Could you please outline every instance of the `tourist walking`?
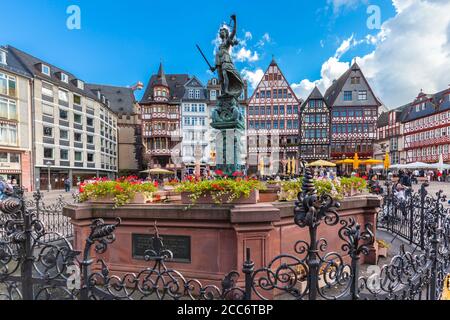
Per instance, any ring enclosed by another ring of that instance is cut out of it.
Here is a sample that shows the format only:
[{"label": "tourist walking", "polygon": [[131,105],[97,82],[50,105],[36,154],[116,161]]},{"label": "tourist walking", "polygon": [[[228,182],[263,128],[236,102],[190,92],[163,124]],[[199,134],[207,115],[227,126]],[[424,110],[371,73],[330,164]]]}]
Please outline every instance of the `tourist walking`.
[{"label": "tourist walking", "polygon": [[64,179],[65,192],[70,192],[71,188],[71,181],[69,177],[66,177],[65,181]]}]

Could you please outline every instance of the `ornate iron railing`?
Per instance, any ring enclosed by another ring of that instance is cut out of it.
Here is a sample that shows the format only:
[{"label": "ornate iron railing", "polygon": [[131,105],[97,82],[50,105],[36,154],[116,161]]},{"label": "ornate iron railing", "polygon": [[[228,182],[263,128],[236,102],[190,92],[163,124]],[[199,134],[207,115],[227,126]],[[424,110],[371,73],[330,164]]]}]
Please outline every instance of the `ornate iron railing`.
[{"label": "ornate iron railing", "polygon": [[44,195],[40,190],[34,192],[31,199],[26,200],[25,206],[28,211],[35,214],[37,219],[44,225],[47,234],[43,237],[42,242],[51,242],[60,239],[55,234],[61,235],[68,239],[73,238],[73,228],[69,218],[63,215],[63,208],[68,205],[68,202],[64,200],[63,196],[59,195],[55,200],[48,204],[44,200]]},{"label": "ornate iron railing", "polygon": [[447,237],[450,230],[449,220],[450,208],[443,206],[446,198],[441,191],[437,193],[435,198],[428,193],[427,188],[429,186],[428,182],[423,183],[418,192],[414,193],[411,189],[407,189],[403,196],[395,192],[395,185],[390,181],[386,182],[387,191],[383,198],[383,206],[377,218],[377,228],[386,230],[403,239],[423,250],[430,246],[431,236],[430,231],[426,228],[434,220],[434,214],[438,212],[441,216],[443,232]]},{"label": "ornate iron railing", "polygon": [[[339,204],[327,195],[318,195],[314,188],[311,171],[307,168],[303,185],[295,210],[295,222],[299,228],[309,229],[309,239],[299,239],[295,246],[295,254],[281,254],[264,267],[256,269],[251,259],[251,252],[247,248],[247,257],[242,267],[242,273],[233,270],[225,276],[220,286],[204,284],[195,279],[187,279],[182,273],[167,266],[173,256],[171,251],[166,249],[155,225],[151,248],[144,255],[149,266],[139,272],[120,275],[113,275],[104,260],[92,258],[91,253],[104,254],[115,240],[115,231],[120,225],[120,218],[111,224],[99,219],[92,221],[90,234],[85,240],[83,252],[75,251],[63,235],[45,229],[35,210],[28,210],[23,198],[10,198],[0,203],[3,219],[0,223],[0,229],[4,234],[0,241],[0,299],[65,299],[100,300],[105,299],[128,300],[153,299],[228,300],[243,300],[276,298],[287,299],[331,300],[344,299],[427,299],[434,300],[440,298],[445,278],[450,266],[449,251],[448,213],[443,204],[444,198],[440,192],[434,198],[427,195],[424,200],[423,225],[412,225],[423,229],[428,245],[416,256],[404,249],[388,264],[370,276],[360,276],[360,258],[369,252],[374,243],[374,234],[371,225],[360,226],[353,218],[342,219],[337,212]],[[325,228],[339,226],[339,237],[342,241],[341,252],[327,252],[327,239],[318,238],[318,227]],[[51,243],[42,240],[51,235],[55,239]]]}]

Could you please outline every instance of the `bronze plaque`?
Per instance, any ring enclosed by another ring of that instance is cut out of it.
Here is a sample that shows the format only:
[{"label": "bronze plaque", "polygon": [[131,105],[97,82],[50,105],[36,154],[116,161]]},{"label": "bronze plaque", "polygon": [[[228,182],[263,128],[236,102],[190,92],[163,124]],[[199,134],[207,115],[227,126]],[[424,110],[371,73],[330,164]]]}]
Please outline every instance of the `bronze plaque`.
[{"label": "bronze plaque", "polygon": [[[173,257],[172,262],[191,263],[191,238],[188,236],[166,235],[160,235],[164,244],[164,248],[171,251],[173,253]],[[132,255],[133,259],[142,260],[144,259],[145,253],[148,250],[153,250],[152,239],[153,235],[145,234],[132,234]]]}]

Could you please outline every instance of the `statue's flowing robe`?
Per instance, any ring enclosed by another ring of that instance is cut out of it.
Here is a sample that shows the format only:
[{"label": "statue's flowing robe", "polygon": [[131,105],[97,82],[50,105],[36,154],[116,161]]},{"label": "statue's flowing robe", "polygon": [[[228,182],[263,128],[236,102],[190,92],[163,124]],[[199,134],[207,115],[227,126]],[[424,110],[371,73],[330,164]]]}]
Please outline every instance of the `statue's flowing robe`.
[{"label": "statue's flowing robe", "polygon": [[230,55],[229,50],[229,46],[228,42],[224,42],[226,43],[221,44],[218,51],[216,55],[216,66],[218,66],[218,70],[222,78],[223,72],[226,72],[229,81],[228,88],[224,88],[229,94],[233,96],[237,99],[240,97],[243,92],[244,88],[244,83],[239,73],[235,67]]}]

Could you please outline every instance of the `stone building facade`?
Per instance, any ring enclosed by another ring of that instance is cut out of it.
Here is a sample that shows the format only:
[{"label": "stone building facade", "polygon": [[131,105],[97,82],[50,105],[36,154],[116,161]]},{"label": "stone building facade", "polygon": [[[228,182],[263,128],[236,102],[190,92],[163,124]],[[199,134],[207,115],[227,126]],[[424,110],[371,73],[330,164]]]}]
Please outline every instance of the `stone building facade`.
[{"label": "stone building facade", "polygon": [[13,47],[9,46],[8,50],[32,76],[30,87],[32,122],[30,138],[32,142],[32,150],[34,170],[34,187],[41,189],[64,189],[64,179],[69,177],[74,185],[86,179],[103,176],[113,178],[117,176],[118,168],[118,148],[117,115],[110,109],[108,100],[99,92],[95,93],[85,86],[83,81],[71,73]]},{"label": "stone building facade", "polygon": [[32,134],[32,125],[30,84],[32,80],[32,75],[27,71],[10,51],[9,47],[0,47],[0,176],[7,180],[16,183],[31,191],[33,188],[33,173],[31,153],[32,151],[32,142],[30,138]]},{"label": "stone building facade", "polygon": [[117,122],[118,138],[118,176],[139,175],[140,171],[145,169],[143,162],[142,152],[143,152],[141,109],[135,97],[134,91],[140,87],[140,84],[133,87],[126,87],[92,84],[88,84],[85,86],[95,93],[99,92],[109,101],[110,109],[116,113],[118,118]]}]

